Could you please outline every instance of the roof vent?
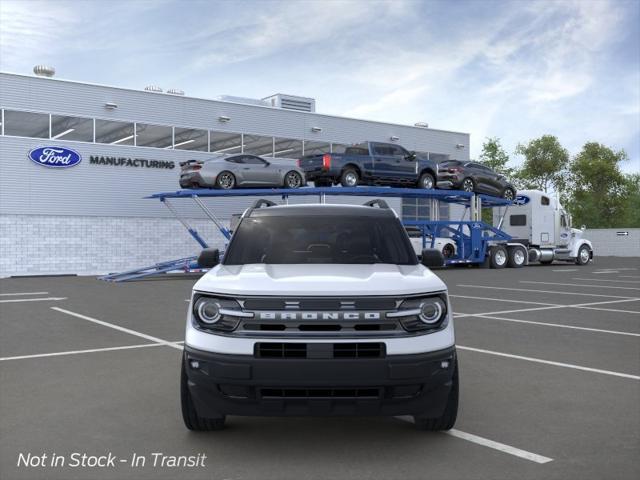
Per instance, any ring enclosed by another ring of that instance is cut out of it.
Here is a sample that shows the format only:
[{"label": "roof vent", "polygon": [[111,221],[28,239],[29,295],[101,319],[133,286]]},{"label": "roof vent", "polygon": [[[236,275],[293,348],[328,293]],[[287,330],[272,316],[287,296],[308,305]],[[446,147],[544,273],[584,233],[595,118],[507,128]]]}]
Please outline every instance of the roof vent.
[{"label": "roof vent", "polygon": [[36,65],[33,69],[34,74],[38,76],[47,77],[52,78],[55,74],[55,68],[51,66],[40,65]]},{"label": "roof vent", "polygon": [[418,122],[414,124],[415,127],[426,128],[430,127],[429,126],[428,123],[424,122]]},{"label": "roof vent", "polygon": [[186,95],[185,94],[184,90],[176,89],[173,88],[166,91],[167,94],[182,96]]},{"label": "roof vent", "polygon": [[270,106],[279,108],[305,112],[315,112],[315,99],[311,98],[282,94],[276,94],[265,98],[262,100],[269,102]]},{"label": "roof vent", "polygon": [[253,105],[260,106],[269,106],[269,103],[263,100],[227,95],[221,95],[217,97],[216,96],[216,100],[228,102]]},{"label": "roof vent", "polygon": [[151,85],[147,86],[143,89],[146,91],[157,93],[162,93],[163,91],[164,90],[160,87],[155,85]]}]

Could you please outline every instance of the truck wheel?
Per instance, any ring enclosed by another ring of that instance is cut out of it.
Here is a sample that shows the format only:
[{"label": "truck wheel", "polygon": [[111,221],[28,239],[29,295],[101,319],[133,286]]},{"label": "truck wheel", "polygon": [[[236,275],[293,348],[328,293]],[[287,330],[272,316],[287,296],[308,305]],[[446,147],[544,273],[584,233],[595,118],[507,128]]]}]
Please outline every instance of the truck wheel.
[{"label": "truck wheel", "polygon": [[500,245],[492,247],[490,254],[490,267],[496,269],[504,268],[507,264],[508,260],[508,255],[507,251],[505,247]]},{"label": "truck wheel", "polygon": [[223,189],[234,189],[236,182],[235,176],[231,172],[227,171],[223,171],[217,176],[216,181],[216,187]]},{"label": "truck wheel", "polygon": [[217,418],[204,418],[199,416],[193,404],[187,383],[187,376],[185,370],[185,363],[184,356],[183,354],[181,374],[181,404],[183,420],[185,425],[189,430],[198,431],[210,431],[223,430],[226,418],[224,415]]},{"label": "truck wheel", "polygon": [[430,190],[430,189],[434,189],[435,185],[435,181],[433,176],[429,173],[425,173],[420,176],[420,178],[418,184],[418,188]]},{"label": "truck wheel", "polygon": [[462,190],[468,192],[474,192],[475,190],[475,184],[472,178],[465,178],[462,183],[461,186]]},{"label": "truck wheel", "polygon": [[583,245],[578,249],[578,254],[576,258],[576,264],[581,265],[586,265],[589,261],[591,256],[589,247],[587,245]]},{"label": "truck wheel", "polygon": [[527,256],[527,252],[523,248],[519,247],[509,247],[508,250],[508,266],[512,268],[519,268],[525,265],[526,260]]},{"label": "truck wheel", "polygon": [[342,173],[340,180],[341,185],[344,187],[354,187],[358,185],[359,181],[359,176],[356,170],[352,168],[346,168]]},{"label": "truck wheel", "polygon": [[414,416],[414,423],[419,430],[430,431],[443,431],[450,430],[455,424],[457,416],[459,392],[458,365],[456,360],[454,372],[452,380],[452,385],[444,412],[441,417],[435,418],[425,418],[417,416]]}]

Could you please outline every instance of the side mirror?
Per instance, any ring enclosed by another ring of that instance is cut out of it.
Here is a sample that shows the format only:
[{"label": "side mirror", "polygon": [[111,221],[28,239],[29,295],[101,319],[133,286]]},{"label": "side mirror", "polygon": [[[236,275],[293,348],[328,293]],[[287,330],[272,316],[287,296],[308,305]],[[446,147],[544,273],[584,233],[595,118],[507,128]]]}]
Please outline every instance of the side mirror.
[{"label": "side mirror", "polygon": [[408,155],[405,158],[410,161],[412,161],[416,159],[416,152],[414,151],[410,151]]},{"label": "side mirror", "polygon": [[421,261],[422,265],[430,268],[437,267],[443,267],[445,264],[445,260],[443,255],[441,251],[437,249],[422,249]]},{"label": "side mirror", "polygon": [[198,266],[201,268],[212,268],[220,263],[220,257],[219,250],[215,248],[207,248],[202,250],[197,260]]}]

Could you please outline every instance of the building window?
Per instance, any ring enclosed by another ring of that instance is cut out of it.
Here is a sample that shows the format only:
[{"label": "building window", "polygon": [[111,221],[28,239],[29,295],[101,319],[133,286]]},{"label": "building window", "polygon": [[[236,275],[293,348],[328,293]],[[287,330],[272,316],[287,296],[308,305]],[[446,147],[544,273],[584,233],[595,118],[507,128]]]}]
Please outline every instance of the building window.
[{"label": "building window", "polygon": [[331,153],[343,154],[345,151],[349,146],[349,145],[333,143],[331,145]]},{"label": "building window", "polygon": [[174,149],[187,150],[204,151],[204,152],[208,151],[208,132],[205,130],[181,128],[177,127],[175,129]]},{"label": "building window", "polygon": [[220,132],[210,131],[210,153],[233,154],[242,153],[242,135],[235,133]]},{"label": "building window", "polygon": [[269,137],[254,135],[247,135],[243,135],[244,139],[244,148],[243,152],[255,155],[273,157],[273,137]]},{"label": "building window", "polygon": [[173,144],[173,134],[172,127],[148,124],[136,123],[136,145],[140,146],[160,148],[171,148]]},{"label": "building window", "polygon": [[51,115],[51,139],[56,139],[87,142],[93,142],[93,119],[87,118],[76,117],[56,115]]},{"label": "building window", "polygon": [[449,160],[450,158],[451,157],[447,154],[429,153],[428,154],[428,158],[433,161],[437,163],[438,163]]},{"label": "building window", "polygon": [[18,136],[49,139],[50,135],[50,116],[46,114],[18,111],[4,110],[4,134],[11,136]]},{"label": "building window", "polygon": [[[402,214],[403,220],[418,221],[424,221],[431,220],[431,199],[425,198],[402,198]],[[449,220],[449,204],[444,202],[439,202],[439,220]]]},{"label": "building window", "polygon": [[301,158],[303,155],[303,142],[300,140],[280,138],[275,138],[274,141],[275,148],[274,153],[274,157],[297,159]]},{"label": "building window", "polygon": [[124,145],[134,145],[134,124],[132,123],[116,121],[95,119],[95,141],[98,143]]},{"label": "building window", "polygon": [[326,153],[330,153],[331,149],[330,143],[326,142],[308,141],[304,141],[304,155],[317,155]]}]

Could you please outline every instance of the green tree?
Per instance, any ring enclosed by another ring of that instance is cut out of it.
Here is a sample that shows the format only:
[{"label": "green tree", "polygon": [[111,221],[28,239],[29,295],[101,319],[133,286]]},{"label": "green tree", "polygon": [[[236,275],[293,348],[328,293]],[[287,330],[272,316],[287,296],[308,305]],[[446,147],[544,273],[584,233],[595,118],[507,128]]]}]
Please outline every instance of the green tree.
[{"label": "green tree", "polygon": [[632,228],[640,228],[640,174],[638,173],[625,175],[625,185],[624,204],[623,211],[621,215],[620,224],[617,226]]},{"label": "green tree", "polygon": [[567,167],[569,163],[569,152],[561,145],[556,137],[552,135],[543,135],[542,137],[532,140],[525,144],[519,144],[516,148],[516,153],[525,157],[524,163],[517,173],[518,183],[522,186],[539,189],[548,192],[551,188],[560,193],[565,187],[565,179]]},{"label": "green tree", "polygon": [[583,147],[579,154],[574,157],[569,168],[569,183],[567,207],[572,214],[577,225],[584,224],[592,228],[604,228],[622,226],[620,223],[625,215],[633,216],[633,209],[628,203],[633,198],[633,180],[627,179],[621,171],[619,163],[627,159],[627,155],[623,150],[615,151],[608,147],[596,142],[588,142]]},{"label": "green tree", "polygon": [[513,176],[514,170],[512,167],[507,166],[507,164],[511,159],[502,146],[498,137],[487,137],[483,143],[482,152],[480,155],[479,160],[482,164],[492,169],[497,172],[509,177]]}]

